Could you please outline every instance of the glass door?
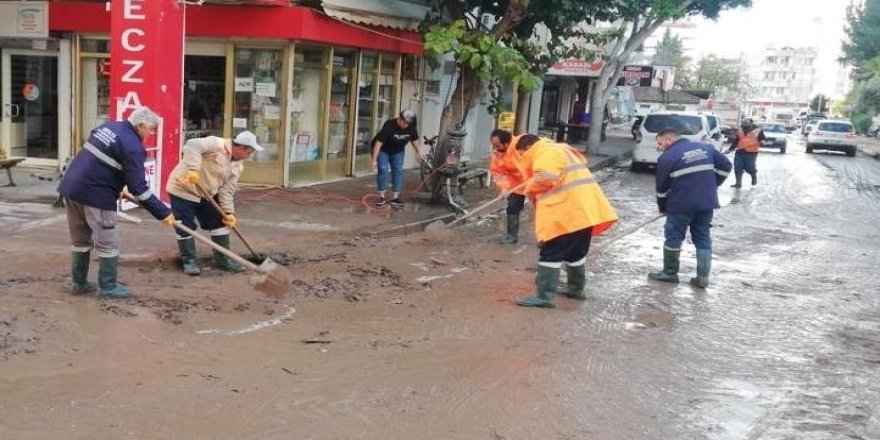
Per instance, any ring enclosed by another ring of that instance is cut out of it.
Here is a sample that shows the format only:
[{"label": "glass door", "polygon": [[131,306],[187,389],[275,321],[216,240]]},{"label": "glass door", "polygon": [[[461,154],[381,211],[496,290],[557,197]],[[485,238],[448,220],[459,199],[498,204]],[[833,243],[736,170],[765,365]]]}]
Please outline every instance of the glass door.
[{"label": "glass door", "polygon": [[354,86],[357,82],[354,77],[354,70],[355,52],[338,49],[334,49],[332,53],[332,72],[329,86],[328,143],[326,150],[326,168],[325,179],[331,179],[348,176],[350,172],[351,133],[353,124],[352,117],[352,99]]},{"label": "glass door", "polygon": [[324,180],[324,149],[325,139],[323,128],[326,117],[324,96],[330,67],[328,66],[329,48],[298,45],[294,49],[293,64],[293,75],[289,111],[290,119],[289,154],[289,181],[291,185],[315,182]]},{"label": "glass door", "polygon": [[265,150],[254,153],[245,165],[241,181],[245,183],[276,185],[283,185],[284,177],[285,143],[283,137],[282,113],[284,106],[286,67],[284,60],[284,50],[280,48],[235,47],[232,74],[232,117],[230,130],[232,137],[245,130],[253,132]]},{"label": "glass door", "polygon": [[2,63],[2,137],[3,148],[9,156],[26,157],[32,162],[42,162],[48,164],[56,164],[58,159],[58,62],[56,54],[38,51],[10,50],[3,50]]}]

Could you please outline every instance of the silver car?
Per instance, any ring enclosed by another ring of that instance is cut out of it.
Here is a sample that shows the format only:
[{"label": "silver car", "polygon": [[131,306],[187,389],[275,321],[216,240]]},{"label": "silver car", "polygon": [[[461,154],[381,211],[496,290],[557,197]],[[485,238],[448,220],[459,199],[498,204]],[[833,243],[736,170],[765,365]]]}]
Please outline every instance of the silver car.
[{"label": "silver car", "polygon": [[855,156],[858,144],[858,140],[853,125],[849,121],[839,120],[820,120],[807,136],[806,153],[813,153],[814,150],[837,151],[843,152],[851,157]]},{"label": "silver car", "polygon": [[756,124],[764,133],[766,140],[762,146],[762,148],[778,148],[781,154],[786,154],[788,133],[786,125],[779,123],[767,122],[765,123],[758,123]]}]

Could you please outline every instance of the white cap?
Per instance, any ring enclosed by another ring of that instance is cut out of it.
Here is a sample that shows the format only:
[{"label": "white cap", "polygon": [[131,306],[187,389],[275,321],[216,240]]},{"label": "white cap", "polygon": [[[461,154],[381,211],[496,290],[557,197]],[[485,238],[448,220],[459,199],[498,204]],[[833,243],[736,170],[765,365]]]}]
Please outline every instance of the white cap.
[{"label": "white cap", "polygon": [[233,139],[233,143],[244,146],[250,147],[257,151],[263,151],[263,147],[258,144],[256,135],[249,131],[242,131]]}]

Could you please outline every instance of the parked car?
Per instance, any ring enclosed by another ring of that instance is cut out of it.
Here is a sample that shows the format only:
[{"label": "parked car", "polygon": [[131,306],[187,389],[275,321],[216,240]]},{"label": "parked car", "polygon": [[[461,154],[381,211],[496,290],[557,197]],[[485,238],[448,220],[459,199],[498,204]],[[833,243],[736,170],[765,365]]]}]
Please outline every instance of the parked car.
[{"label": "parked car", "polygon": [[781,154],[785,154],[787,147],[788,130],[786,125],[781,123],[768,122],[766,123],[758,123],[756,124],[763,132],[767,141],[761,146],[764,148],[778,148]]},{"label": "parked car", "polygon": [[841,120],[826,120],[819,121],[807,136],[806,153],[813,153],[814,150],[837,151],[843,152],[851,157],[855,156],[858,144],[858,140],[852,122]]},{"label": "parked car", "polygon": [[644,171],[656,165],[660,153],[657,149],[656,136],[661,130],[668,128],[675,129],[681,136],[690,140],[708,143],[720,151],[721,147],[721,134],[717,133],[715,139],[711,138],[708,118],[704,115],[694,112],[670,111],[660,111],[647,115],[641,126],[641,139],[636,145],[633,155],[633,159],[631,167],[632,171]]},{"label": "parked car", "polygon": [[817,114],[812,114],[807,116],[804,120],[802,131],[802,135],[806,136],[811,125],[814,125],[820,121],[826,119],[825,115]]},{"label": "parked car", "polygon": [[812,120],[807,123],[804,127],[802,133],[805,137],[814,129],[817,124],[818,124],[819,120]]}]

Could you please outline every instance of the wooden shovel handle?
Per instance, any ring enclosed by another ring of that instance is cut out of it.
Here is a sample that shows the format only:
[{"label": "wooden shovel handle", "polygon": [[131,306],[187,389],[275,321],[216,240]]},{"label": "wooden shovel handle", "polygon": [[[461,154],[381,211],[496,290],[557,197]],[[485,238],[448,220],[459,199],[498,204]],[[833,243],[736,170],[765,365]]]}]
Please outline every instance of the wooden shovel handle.
[{"label": "wooden shovel handle", "polygon": [[[196,183],[195,185],[200,192],[202,197],[208,200],[221,216],[225,216],[226,214],[216,201],[210,195],[200,184]],[[252,255],[257,256],[257,254],[250,245],[240,232],[236,226],[231,228],[249,251]]]},{"label": "wooden shovel handle", "polygon": [[252,271],[264,273],[258,266],[235,253],[214,242],[210,239],[198,233],[194,230],[186,226],[181,221],[175,221],[175,227],[189,234],[203,243],[210,246],[215,250],[234,260]]},{"label": "wooden shovel handle", "polygon": [[[475,208],[468,213],[454,220],[447,225],[448,228],[466,219],[471,217],[477,213],[506,197],[504,196],[506,195],[500,194],[498,196],[491,200]],[[529,182],[526,181],[510,189],[510,193],[525,186]]]}]

